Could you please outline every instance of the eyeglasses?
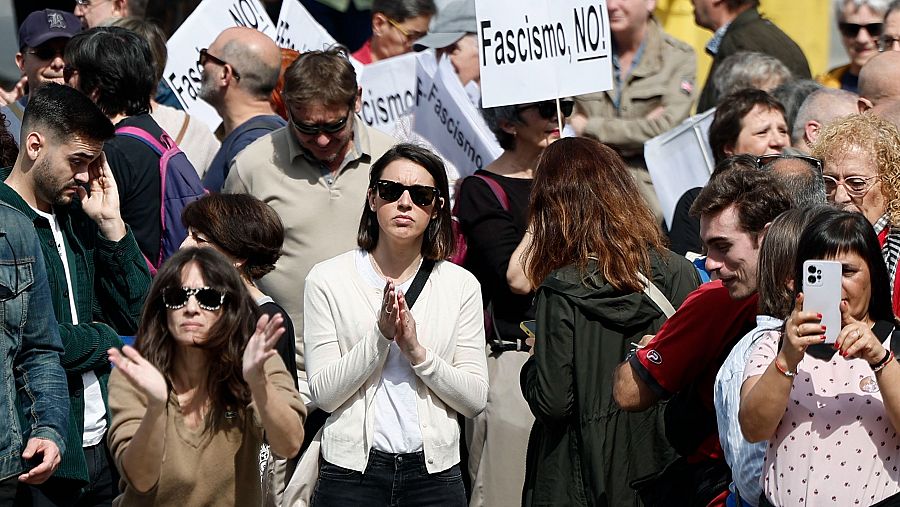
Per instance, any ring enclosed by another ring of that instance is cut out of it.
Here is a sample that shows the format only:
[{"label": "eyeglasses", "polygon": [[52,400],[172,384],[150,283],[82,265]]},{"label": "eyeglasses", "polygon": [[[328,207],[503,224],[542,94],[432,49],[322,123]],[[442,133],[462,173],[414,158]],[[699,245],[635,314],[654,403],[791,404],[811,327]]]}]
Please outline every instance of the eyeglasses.
[{"label": "eyeglasses", "polygon": [[[96,4],[91,0],[75,0],[76,4],[85,7],[89,7]],[[101,2],[96,2],[99,3]]]},{"label": "eyeglasses", "polygon": [[46,46],[42,45],[26,51],[26,53],[34,55],[39,59],[46,61],[52,60],[58,57],[63,58],[64,47],[53,46],[49,45]]},{"label": "eyeglasses", "polygon": [[353,108],[350,107],[345,117],[332,123],[316,124],[311,124],[299,122],[294,120],[289,111],[288,116],[291,123],[300,133],[307,135],[319,135],[320,133],[333,134],[337,133],[344,129],[348,122],[350,117],[353,113]]},{"label": "eyeglasses", "polygon": [[[522,106],[517,107],[517,111],[524,111],[533,108],[537,108],[540,116],[545,119],[549,120],[555,118],[557,114],[556,101],[543,101]],[[569,117],[573,111],[575,102],[571,100],[560,100],[560,109],[564,117]]]},{"label": "eyeglasses", "polygon": [[213,55],[208,52],[208,48],[204,48],[200,50],[198,63],[202,68],[206,63],[210,61],[218,65],[223,66],[227,66],[231,68],[234,78],[239,81],[241,77],[238,71],[234,67],[233,65]]},{"label": "eyeglasses", "polygon": [[828,175],[824,175],[825,191],[828,196],[833,196],[836,192],[838,186],[842,185],[849,196],[854,197],[864,197],[876,182],[871,181],[879,176],[861,177],[863,176],[851,176],[840,180]]},{"label": "eyeglasses", "polygon": [[423,207],[431,205],[439,193],[435,187],[420,185],[404,185],[398,182],[387,180],[378,180],[375,185],[378,195],[382,200],[389,202],[394,202],[401,198],[404,192],[408,191],[412,202],[418,206]]},{"label": "eyeglasses", "polygon": [[838,24],[839,30],[844,37],[853,38],[857,37],[858,34],[861,29],[865,29],[870,36],[875,37],[879,37],[882,33],[883,27],[883,23],[878,23],[858,24],[854,23],[840,22]]},{"label": "eyeglasses", "polygon": [[823,170],[823,165],[821,160],[810,156],[785,154],[769,154],[756,157],[756,162],[758,167],[762,168],[767,165],[778,160],[800,160],[807,163],[815,169],[817,173],[821,175]]},{"label": "eyeglasses", "polygon": [[410,31],[402,27],[399,22],[391,18],[392,17],[385,16],[385,19],[405,37],[406,41],[411,43],[416,41],[420,39],[425,36],[425,33],[420,32],[416,31]]},{"label": "eyeglasses", "polygon": [[191,288],[189,287],[169,287],[164,290],[162,297],[164,306],[171,310],[176,310],[185,306],[191,296],[194,296],[200,308],[210,311],[214,311],[218,310],[222,307],[226,294],[210,287]]},{"label": "eyeglasses", "polygon": [[879,51],[882,52],[890,50],[900,50],[900,37],[885,34],[880,37],[877,42]]},{"label": "eyeglasses", "polygon": [[76,72],[78,72],[76,68],[72,66],[68,65],[65,65],[63,69],[63,75],[64,81],[68,82]]}]

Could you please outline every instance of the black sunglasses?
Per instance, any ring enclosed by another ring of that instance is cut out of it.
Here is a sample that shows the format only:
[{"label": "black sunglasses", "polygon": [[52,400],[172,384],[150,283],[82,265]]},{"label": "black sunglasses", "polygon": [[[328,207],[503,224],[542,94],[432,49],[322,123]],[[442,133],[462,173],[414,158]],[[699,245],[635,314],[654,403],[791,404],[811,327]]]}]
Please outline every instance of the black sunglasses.
[{"label": "black sunglasses", "polygon": [[[516,111],[522,111],[536,107],[540,116],[545,119],[549,120],[555,118],[557,114],[556,101],[543,101],[518,107]],[[560,109],[564,117],[569,117],[572,113],[574,108],[575,102],[571,100],[560,100]]]},{"label": "black sunglasses", "polygon": [[208,52],[208,48],[204,48],[200,50],[198,62],[199,66],[203,67],[209,61],[221,66],[229,66],[235,79],[239,81],[241,77],[238,71],[234,67],[233,65],[213,55]]},{"label": "black sunglasses", "polygon": [[378,180],[375,185],[378,195],[382,200],[389,202],[394,202],[401,198],[404,191],[409,191],[410,197],[413,203],[421,207],[428,206],[432,204],[439,193],[435,187],[420,185],[404,185],[398,182],[387,180]]},{"label": "black sunglasses", "polygon": [[317,135],[323,132],[329,134],[334,134],[339,132],[344,129],[348,122],[350,117],[353,113],[353,108],[351,107],[345,117],[332,123],[318,124],[309,124],[295,121],[290,113],[288,115],[292,125],[301,133],[307,135]]},{"label": "black sunglasses", "polygon": [[41,45],[27,51],[28,54],[35,55],[38,59],[46,61],[51,60],[57,57],[62,58],[64,53],[64,46],[45,45]]},{"label": "black sunglasses", "polygon": [[169,309],[174,310],[180,309],[186,305],[190,297],[194,296],[200,308],[211,311],[215,311],[221,308],[225,298],[226,294],[210,287],[191,288],[189,287],[169,287],[164,290],[162,297],[164,306]]},{"label": "black sunglasses", "polygon": [[854,23],[838,22],[839,30],[843,36],[850,38],[855,38],[861,29],[865,28],[869,35],[877,38],[882,34],[883,28],[883,23],[877,22],[879,23],[858,24]]},{"label": "black sunglasses", "polygon": [[756,157],[756,163],[759,168],[763,168],[767,165],[777,160],[800,160],[807,163],[815,169],[817,173],[821,175],[823,172],[823,164],[821,160],[810,156],[786,154],[770,154]]}]

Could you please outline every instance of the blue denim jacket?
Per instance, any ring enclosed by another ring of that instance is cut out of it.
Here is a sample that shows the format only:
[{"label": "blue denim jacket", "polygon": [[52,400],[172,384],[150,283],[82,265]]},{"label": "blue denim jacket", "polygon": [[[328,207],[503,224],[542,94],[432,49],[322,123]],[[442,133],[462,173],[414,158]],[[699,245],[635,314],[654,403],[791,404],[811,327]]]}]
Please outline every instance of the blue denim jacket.
[{"label": "blue denim jacket", "polygon": [[13,207],[0,202],[0,362],[0,419],[5,429],[0,430],[0,480],[17,475],[32,467],[23,461],[21,454],[29,437],[52,440],[59,448],[61,453],[65,452],[64,435],[68,424],[69,402],[65,373],[60,364],[62,345],[50,298],[50,292],[42,253],[33,225],[27,217]]}]

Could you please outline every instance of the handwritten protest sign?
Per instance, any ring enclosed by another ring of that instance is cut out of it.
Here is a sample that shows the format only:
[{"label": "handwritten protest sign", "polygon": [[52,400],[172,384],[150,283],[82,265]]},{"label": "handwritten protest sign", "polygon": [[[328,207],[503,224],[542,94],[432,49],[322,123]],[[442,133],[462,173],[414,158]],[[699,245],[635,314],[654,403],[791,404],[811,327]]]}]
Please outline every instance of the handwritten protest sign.
[{"label": "handwritten protest sign", "polygon": [[360,82],[362,90],[362,106],[360,115],[366,124],[389,134],[393,131],[398,118],[409,111],[416,104],[416,67],[417,54],[410,53],[379,61],[363,67]]},{"label": "handwritten protest sign", "polygon": [[611,38],[605,0],[476,0],[479,54],[483,105],[487,107],[533,102],[612,89]]}]

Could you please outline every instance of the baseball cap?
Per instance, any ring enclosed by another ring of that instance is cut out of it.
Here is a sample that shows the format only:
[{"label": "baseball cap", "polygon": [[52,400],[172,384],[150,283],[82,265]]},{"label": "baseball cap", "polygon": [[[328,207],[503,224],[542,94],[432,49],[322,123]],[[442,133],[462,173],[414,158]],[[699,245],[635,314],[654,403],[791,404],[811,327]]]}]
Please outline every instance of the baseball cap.
[{"label": "baseball cap", "polygon": [[73,13],[51,9],[46,9],[30,13],[19,28],[19,48],[36,47],[52,38],[70,38],[81,31],[81,22]]},{"label": "baseball cap", "polygon": [[414,43],[413,47],[417,52],[428,48],[439,49],[449,46],[457,41],[468,33],[477,33],[477,24],[474,0],[460,0],[447,5],[438,12],[432,27],[426,35]]}]

